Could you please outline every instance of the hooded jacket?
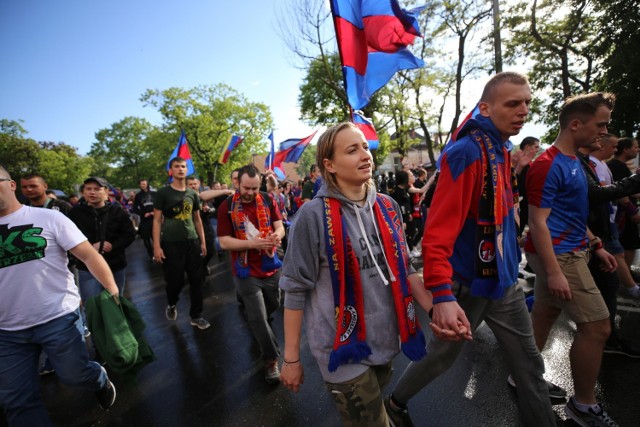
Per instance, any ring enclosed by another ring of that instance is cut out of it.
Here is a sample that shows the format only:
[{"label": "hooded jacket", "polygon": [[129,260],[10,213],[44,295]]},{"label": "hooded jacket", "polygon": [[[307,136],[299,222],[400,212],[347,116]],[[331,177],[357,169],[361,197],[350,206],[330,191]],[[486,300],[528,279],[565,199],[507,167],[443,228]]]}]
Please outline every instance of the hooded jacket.
[{"label": "hooded jacket", "polygon": [[[69,218],[76,224],[91,244],[107,241],[112,244],[112,251],[104,252],[101,245],[99,251],[105,259],[112,271],[119,271],[127,266],[125,250],[135,239],[136,232],[128,214],[118,203],[107,202],[104,207],[96,209],[87,204],[83,199],[79,204],[73,207],[69,214]],[[77,260],[77,267],[81,270],[88,270],[85,264]]]},{"label": "hooded jacket", "polygon": [[[381,239],[375,225],[373,208],[376,198],[375,189],[369,189],[364,208],[350,201],[340,194],[331,191],[324,183],[315,198],[303,205],[294,216],[289,232],[289,243],[283,264],[280,286],[285,292],[284,307],[294,310],[304,310],[305,327],[310,348],[318,364],[324,380],[333,383],[341,383],[352,379],[365,372],[368,366],[386,364],[400,351],[399,335],[391,287],[384,284],[390,278]],[[364,310],[366,325],[366,340],[372,350],[372,354],[361,362],[341,365],[335,372],[329,372],[328,365],[336,333],[334,300],[324,233],[323,198],[328,196],[335,197],[342,202],[342,216],[360,267],[360,274],[363,288]],[[400,217],[399,205],[388,196],[382,196],[389,198]],[[408,275],[416,272],[411,266]]]},{"label": "hooded jacket", "polygon": [[423,240],[424,281],[426,287],[432,291],[434,304],[455,300],[452,290],[453,281],[469,287],[475,278],[475,264],[478,252],[482,249],[476,242],[478,223],[479,202],[484,186],[483,178],[486,168],[482,161],[481,146],[468,135],[474,129],[478,129],[487,134],[496,145],[496,153],[499,173],[501,173],[506,184],[503,193],[503,203],[506,208],[506,214],[502,221],[503,227],[503,236],[504,282],[501,287],[509,287],[517,282],[518,266],[521,256],[518,244],[511,181],[511,170],[507,170],[505,159],[502,152],[504,146],[508,151],[512,146],[510,141],[503,141],[497,129],[488,117],[479,116],[468,121],[460,131],[457,140],[446,147],[438,161],[439,169],[438,181],[429,213]]}]

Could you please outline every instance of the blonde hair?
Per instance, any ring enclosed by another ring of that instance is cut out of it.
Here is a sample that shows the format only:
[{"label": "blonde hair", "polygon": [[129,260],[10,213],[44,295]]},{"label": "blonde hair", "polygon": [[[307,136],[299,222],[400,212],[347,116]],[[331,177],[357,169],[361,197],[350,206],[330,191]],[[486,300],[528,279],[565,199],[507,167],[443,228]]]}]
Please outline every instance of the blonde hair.
[{"label": "blonde hair", "polygon": [[[316,162],[320,170],[324,182],[325,182],[329,190],[340,192],[335,175],[326,170],[324,163],[324,159],[333,160],[335,153],[335,139],[338,133],[349,128],[357,130],[361,132],[359,128],[354,123],[348,122],[342,122],[327,129],[320,137],[317,145]],[[371,178],[364,184],[367,186],[367,190],[375,187]]]}]

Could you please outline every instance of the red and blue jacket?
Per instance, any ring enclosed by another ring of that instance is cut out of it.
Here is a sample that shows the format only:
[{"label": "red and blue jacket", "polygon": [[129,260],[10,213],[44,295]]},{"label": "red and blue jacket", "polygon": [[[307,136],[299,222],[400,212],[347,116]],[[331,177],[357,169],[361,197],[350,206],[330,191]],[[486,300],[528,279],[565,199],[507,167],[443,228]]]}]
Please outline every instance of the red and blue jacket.
[{"label": "red and blue jacket", "polygon": [[[510,141],[502,141],[499,133],[489,118],[478,116],[466,123],[459,133],[458,140],[446,147],[440,159],[440,175],[426,223],[423,240],[424,279],[425,287],[433,293],[433,303],[456,301],[452,291],[453,280],[463,285],[470,286],[474,279],[477,254],[482,248],[477,247],[476,236],[479,202],[484,183],[483,174],[487,172],[487,167],[482,161],[482,147],[467,134],[473,129],[479,129],[489,135],[496,146],[498,170],[502,175],[506,187],[502,193],[504,210],[503,254],[505,271],[501,285],[504,289],[517,283],[518,266],[521,255],[518,246],[510,168],[506,167],[502,148],[511,149]],[[473,295],[494,298],[490,290],[472,289]]]}]

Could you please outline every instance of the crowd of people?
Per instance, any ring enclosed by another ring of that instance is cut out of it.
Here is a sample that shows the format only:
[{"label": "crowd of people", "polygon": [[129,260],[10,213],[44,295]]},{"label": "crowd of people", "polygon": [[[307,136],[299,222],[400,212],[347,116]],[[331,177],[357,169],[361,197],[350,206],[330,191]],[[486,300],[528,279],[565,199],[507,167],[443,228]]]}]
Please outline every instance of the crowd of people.
[{"label": "crowd of people", "polygon": [[[527,426],[556,426],[550,397],[567,399],[567,392],[544,378],[543,351],[551,329],[563,311],[578,327],[568,359],[576,394],[568,397],[564,413],[581,426],[617,426],[596,399],[595,386],[604,352],[640,357],[640,352],[617,335],[615,324],[617,293],[639,299],[640,290],[629,268],[640,245],[640,214],[634,195],[640,192],[640,176],[631,173],[627,163],[638,156],[638,141],[607,132],[616,97],[606,93],[591,93],[567,98],[561,108],[556,142],[541,153],[539,138],[526,137],[517,149],[508,140],[519,133],[529,113],[532,96],[526,76],[506,71],[488,80],[478,105],[479,114],[462,125],[455,140],[446,145],[436,168],[406,168],[385,174],[376,173],[367,141],[355,124],[343,123],[328,128],[318,141],[316,161],[303,182],[280,181],[249,164],[231,172],[229,187],[217,181],[208,188],[187,173],[187,162],[178,156],[170,161],[172,183],[153,192],[143,178],[138,191],[119,201],[101,177],[87,177],[74,204],[48,197],[45,178],[35,174],[22,176],[19,185],[0,166],[0,233],[2,250],[0,284],[5,296],[0,303],[0,402],[10,426],[51,424],[39,394],[36,367],[41,351],[64,383],[94,390],[100,405],[108,410],[117,395],[98,354],[90,361],[84,340],[89,334],[81,305],[105,290],[115,299],[124,295],[127,263],[126,249],[139,234],[150,260],[162,266],[166,288],[166,320],[178,321],[177,303],[188,278],[190,299],[189,322],[198,331],[211,327],[203,311],[203,285],[213,254],[230,261],[237,299],[247,315],[247,324],[260,348],[265,382],[298,391],[305,380],[300,356],[303,324],[310,349],[345,426],[413,426],[407,404],[418,392],[451,367],[482,321],[486,322],[500,344],[511,376],[506,380],[517,392],[520,423]],[[522,254],[535,277],[534,302],[530,311],[519,278]],[[411,362],[389,395],[382,394],[391,377],[391,361],[401,351]],[[417,309],[430,313],[429,332],[418,323]],[[283,326],[272,322],[272,314],[284,305]],[[423,264],[423,279],[411,261],[420,259]],[[274,328],[283,327],[284,343],[278,342]],[[25,200],[23,205],[16,197],[18,187]]]}]

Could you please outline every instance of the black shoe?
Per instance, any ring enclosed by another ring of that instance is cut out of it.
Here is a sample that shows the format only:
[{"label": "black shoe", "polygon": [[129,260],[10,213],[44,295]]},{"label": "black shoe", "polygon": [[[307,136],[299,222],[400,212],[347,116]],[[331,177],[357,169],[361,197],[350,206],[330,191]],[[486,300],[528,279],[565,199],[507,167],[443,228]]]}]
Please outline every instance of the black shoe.
[{"label": "black shoe", "polygon": [[627,356],[633,358],[640,358],[640,350],[636,349],[632,346],[621,340],[617,339],[606,343],[603,352],[607,354],[617,354]]},{"label": "black shoe", "polygon": [[[563,388],[549,381],[546,381],[548,388],[549,397],[552,399],[566,399],[568,393]],[[512,376],[510,374],[507,380],[509,386],[516,389],[516,384]]]},{"label": "black shoe", "polygon": [[408,413],[408,409],[396,409],[391,402],[391,396],[387,396],[384,400],[384,406],[388,417],[389,423],[391,427],[415,427]]},{"label": "black shoe", "polygon": [[[102,409],[107,410],[112,406],[115,401],[116,397],[116,391],[115,387],[107,376],[107,383],[105,387],[95,393],[96,398],[99,404]],[[102,370],[106,373],[103,367]]]}]

